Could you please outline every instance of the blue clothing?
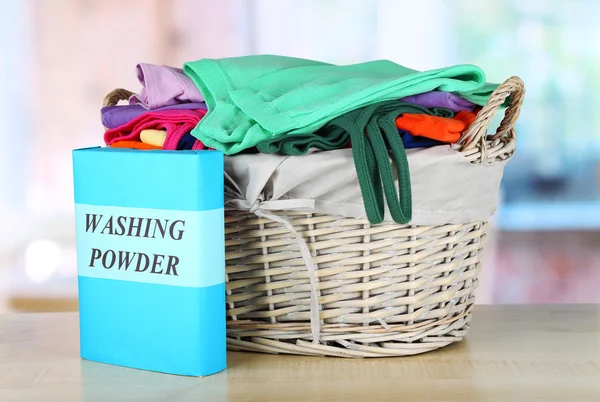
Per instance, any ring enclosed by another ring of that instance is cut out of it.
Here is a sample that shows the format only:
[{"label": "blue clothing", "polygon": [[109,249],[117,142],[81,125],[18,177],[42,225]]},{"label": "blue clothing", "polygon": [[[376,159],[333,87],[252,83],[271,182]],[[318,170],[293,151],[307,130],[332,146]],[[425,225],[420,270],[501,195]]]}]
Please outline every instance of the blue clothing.
[{"label": "blue clothing", "polygon": [[448,144],[446,143],[428,138],[427,137],[415,136],[408,132],[403,130],[399,130],[399,134],[403,142],[405,149],[416,148],[426,148],[441,145]]},{"label": "blue clothing", "polygon": [[196,139],[197,138],[193,137],[189,132],[182,137],[177,146],[177,150],[192,150],[193,145],[195,144]]}]

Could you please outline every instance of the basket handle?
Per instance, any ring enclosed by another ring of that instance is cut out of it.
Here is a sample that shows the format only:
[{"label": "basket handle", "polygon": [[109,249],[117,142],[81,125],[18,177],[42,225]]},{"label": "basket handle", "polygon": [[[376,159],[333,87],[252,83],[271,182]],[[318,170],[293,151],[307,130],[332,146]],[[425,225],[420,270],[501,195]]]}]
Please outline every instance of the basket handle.
[{"label": "basket handle", "polygon": [[494,90],[485,106],[479,112],[475,120],[462,135],[456,144],[463,144],[462,153],[475,147],[478,142],[485,138],[487,127],[497,111],[504,102],[510,96],[509,104],[507,108],[503,119],[492,139],[494,140],[508,134],[507,138],[516,139],[515,125],[520,113],[521,106],[524,98],[525,90],[523,82],[519,77],[515,76],[509,78],[500,85]]},{"label": "basket handle", "polygon": [[103,100],[103,107],[110,106],[116,106],[120,100],[128,100],[131,95],[134,95],[134,93],[125,89],[117,88],[109,93]]}]

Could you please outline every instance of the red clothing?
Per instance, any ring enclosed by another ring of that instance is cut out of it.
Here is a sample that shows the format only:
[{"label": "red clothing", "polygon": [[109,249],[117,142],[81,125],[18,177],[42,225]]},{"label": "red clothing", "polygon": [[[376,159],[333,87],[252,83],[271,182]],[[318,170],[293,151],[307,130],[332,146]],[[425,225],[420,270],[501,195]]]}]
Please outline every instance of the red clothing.
[{"label": "red clothing", "polygon": [[[121,126],[106,131],[104,135],[104,140],[107,145],[111,145],[117,141],[140,141],[140,134],[142,130],[148,129],[167,130],[167,135],[162,148],[166,150],[177,150],[177,145],[183,136],[191,131],[206,114],[206,110],[164,110],[162,111],[149,111],[135,118],[129,122]],[[194,149],[202,150],[207,148],[198,140],[194,145]]]}]

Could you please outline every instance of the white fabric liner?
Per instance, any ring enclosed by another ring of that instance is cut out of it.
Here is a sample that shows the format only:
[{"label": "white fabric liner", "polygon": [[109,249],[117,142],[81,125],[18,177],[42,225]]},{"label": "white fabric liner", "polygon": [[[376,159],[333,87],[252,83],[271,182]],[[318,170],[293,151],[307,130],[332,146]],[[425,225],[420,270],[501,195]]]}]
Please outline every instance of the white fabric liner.
[{"label": "white fabric liner", "polygon": [[[287,156],[271,154],[242,154],[225,157],[226,189],[226,209],[233,209],[254,211],[299,210],[315,213],[367,219],[351,151],[351,148],[332,151],[320,151],[301,156]],[[434,225],[470,223],[488,220],[496,210],[499,188],[506,161],[489,164],[472,164],[459,152],[446,145],[428,148],[407,150],[411,181],[413,207],[411,225]],[[393,222],[386,208],[385,221]]]}]

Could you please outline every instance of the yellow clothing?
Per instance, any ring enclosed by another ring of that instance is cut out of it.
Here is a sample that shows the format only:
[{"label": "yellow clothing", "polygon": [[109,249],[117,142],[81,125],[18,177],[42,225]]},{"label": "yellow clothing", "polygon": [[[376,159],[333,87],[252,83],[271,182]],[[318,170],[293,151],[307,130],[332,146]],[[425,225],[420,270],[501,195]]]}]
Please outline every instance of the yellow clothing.
[{"label": "yellow clothing", "polygon": [[160,147],[162,148],[166,138],[167,132],[166,130],[147,129],[140,132],[140,138],[142,142],[148,144]]}]

